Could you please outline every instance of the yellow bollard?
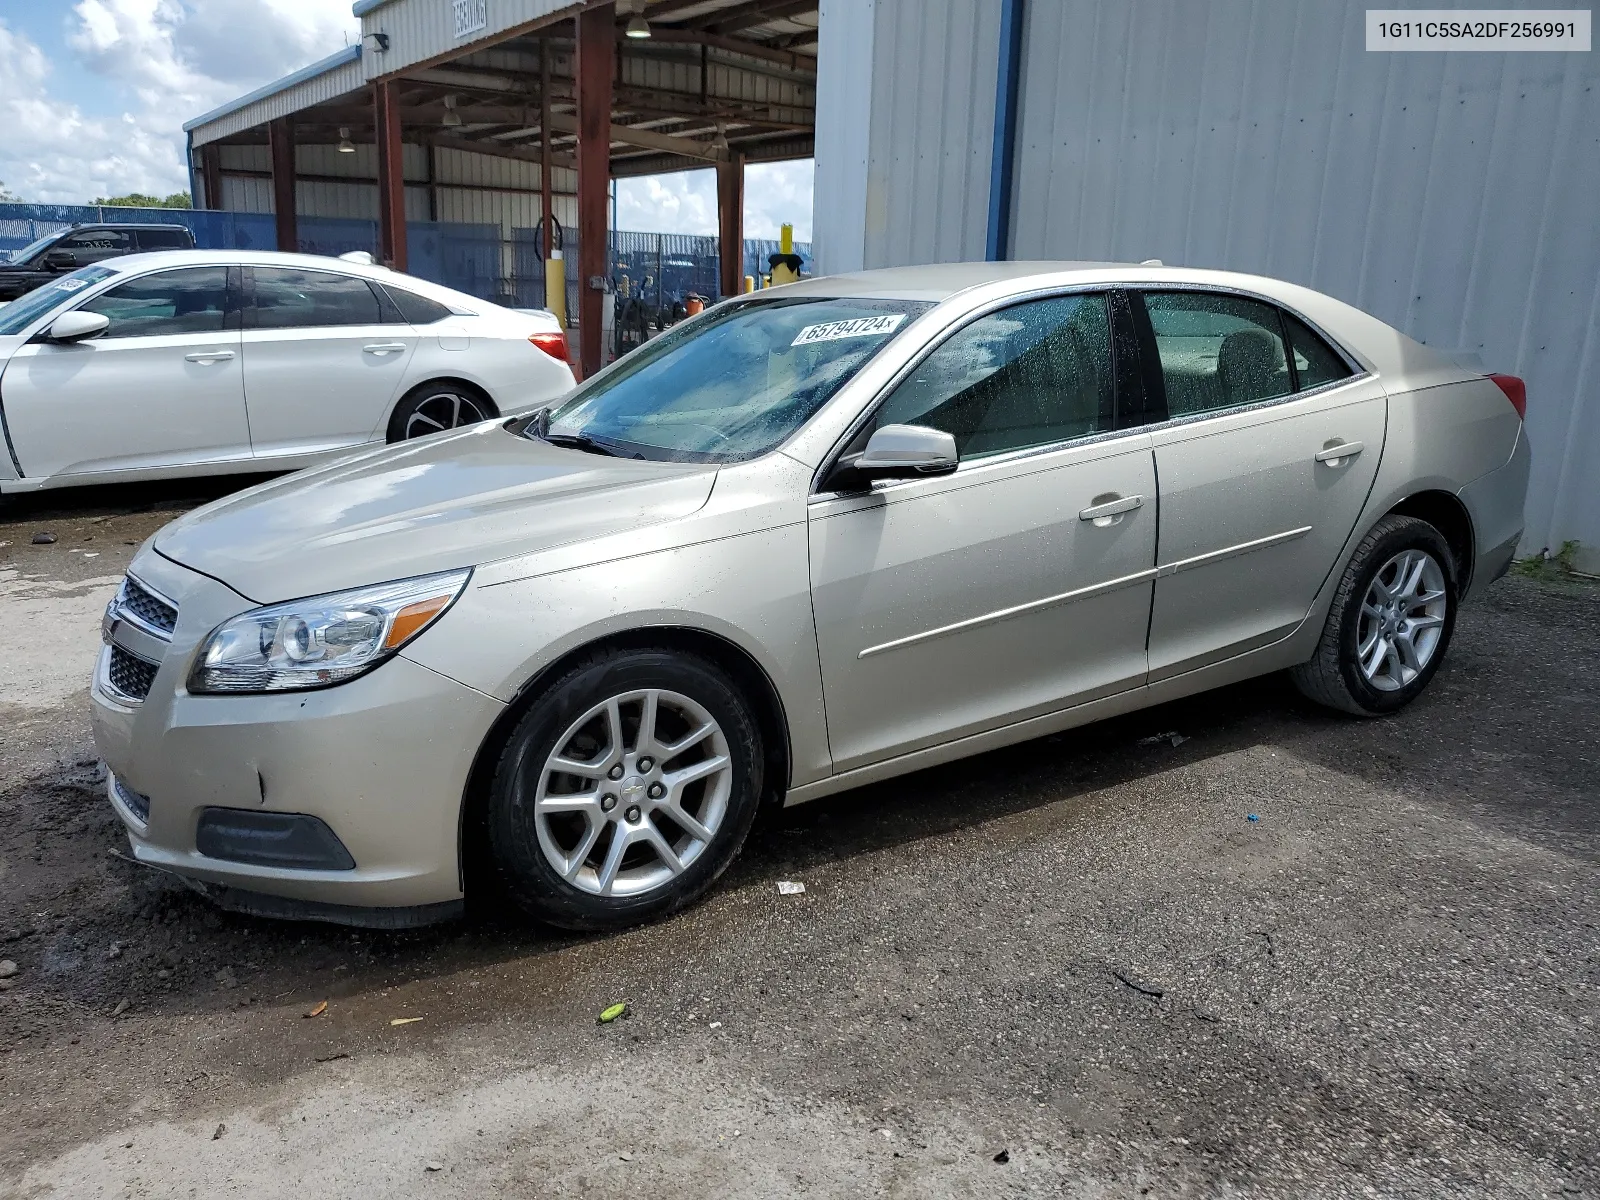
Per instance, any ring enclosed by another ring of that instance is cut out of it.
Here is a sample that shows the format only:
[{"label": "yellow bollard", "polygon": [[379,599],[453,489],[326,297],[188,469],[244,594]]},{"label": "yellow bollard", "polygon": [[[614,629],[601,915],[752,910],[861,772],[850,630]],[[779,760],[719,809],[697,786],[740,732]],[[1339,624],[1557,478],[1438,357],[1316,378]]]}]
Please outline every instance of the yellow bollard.
[{"label": "yellow bollard", "polygon": [[743,292],[750,293],[756,291],[756,283],[754,275],[745,275],[743,281]]},{"label": "yellow bollard", "polygon": [[568,327],[566,303],[567,292],[562,251],[553,250],[545,265],[545,290],[546,306],[557,318],[563,331]]},{"label": "yellow bollard", "polygon": [[802,261],[793,251],[793,230],[791,224],[783,224],[780,228],[780,253],[769,256],[770,274],[770,286],[776,286],[799,281]]}]

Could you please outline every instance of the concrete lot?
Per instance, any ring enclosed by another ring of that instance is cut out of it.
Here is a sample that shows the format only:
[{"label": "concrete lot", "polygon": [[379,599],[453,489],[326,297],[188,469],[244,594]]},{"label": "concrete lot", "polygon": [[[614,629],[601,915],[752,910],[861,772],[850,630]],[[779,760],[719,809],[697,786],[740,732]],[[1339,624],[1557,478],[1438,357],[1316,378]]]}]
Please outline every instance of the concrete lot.
[{"label": "concrete lot", "polygon": [[[1393,720],[1355,723],[1313,709],[1271,678],[864,790],[786,814],[760,833],[709,900],[673,921],[602,939],[559,937],[486,918],[434,931],[387,936],[221,915],[168,879],[132,865],[101,791],[83,701],[101,609],[134,545],[205,487],[53,498],[0,519],[0,956],[19,965],[0,991],[0,1196],[790,1196],[1557,1196],[1600,1192],[1600,749],[1600,590],[1510,578],[1463,615],[1449,659],[1426,698]],[[626,999],[633,1017],[600,1027],[594,1015]],[[779,896],[777,880],[803,880],[805,895]]]}]

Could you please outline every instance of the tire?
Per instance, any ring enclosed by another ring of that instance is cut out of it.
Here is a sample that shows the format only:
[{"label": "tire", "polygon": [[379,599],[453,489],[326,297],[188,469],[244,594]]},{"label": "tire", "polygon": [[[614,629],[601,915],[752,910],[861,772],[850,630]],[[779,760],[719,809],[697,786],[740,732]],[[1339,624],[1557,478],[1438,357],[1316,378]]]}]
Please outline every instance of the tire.
[{"label": "tire", "polygon": [[[1444,658],[1454,626],[1458,600],[1457,567],[1445,537],[1432,525],[1415,518],[1390,514],[1379,521],[1359,543],[1339,583],[1316,653],[1308,662],[1291,669],[1291,679],[1306,697],[1324,706],[1363,718],[1396,712],[1425,690]],[[1388,589],[1397,585],[1402,592],[1391,596]]]},{"label": "tire", "polygon": [[451,380],[435,380],[421,384],[407,392],[395,407],[387,428],[386,441],[391,444],[493,418],[499,415],[495,406],[480,389]]},{"label": "tire", "polygon": [[[719,668],[704,659],[665,650],[615,649],[584,657],[555,679],[515,726],[499,758],[490,786],[487,817],[489,849],[500,890],[533,918],[561,928],[582,931],[616,930],[674,912],[698,899],[736,857],[761,803],[764,755],[759,725],[738,688]],[[654,737],[640,739],[650,697],[655,699]],[[582,769],[568,772],[551,763],[559,753],[562,764]]]}]

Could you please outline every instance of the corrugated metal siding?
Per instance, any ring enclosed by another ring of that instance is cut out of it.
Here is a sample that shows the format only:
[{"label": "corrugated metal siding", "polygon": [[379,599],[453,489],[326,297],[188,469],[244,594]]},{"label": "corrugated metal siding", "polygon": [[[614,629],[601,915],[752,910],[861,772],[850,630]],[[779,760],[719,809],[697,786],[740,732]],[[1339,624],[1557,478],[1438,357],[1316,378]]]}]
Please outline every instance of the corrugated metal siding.
[{"label": "corrugated metal siding", "polygon": [[864,258],[866,267],[984,258],[991,139],[997,71],[1000,0],[877,0],[873,41],[869,163],[864,220]]},{"label": "corrugated metal siding", "polygon": [[390,37],[390,49],[382,53],[366,53],[362,58],[367,80],[394,73],[415,63],[431,60],[441,55],[459,53],[477,43],[493,39],[510,30],[566,9],[575,11],[583,5],[567,0],[487,0],[487,28],[460,39],[455,39],[453,5],[443,0],[395,0],[361,17],[363,35],[382,31]]},{"label": "corrugated metal siding", "polygon": [[192,130],[193,141],[197,146],[253,128],[269,120],[290,115],[302,109],[365,87],[362,59],[358,58],[322,74],[244,106]]},{"label": "corrugated metal siding", "polygon": [[[1535,456],[1526,548],[1578,538],[1600,555],[1600,489],[1592,480],[1600,452],[1600,240],[1600,59],[1591,53],[1377,54],[1364,50],[1364,5],[1353,0],[1217,0],[1202,6],[1175,0],[1054,0],[1027,6],[1013,242],[1015,257],[1145,259],[1257,272],[1305,284],[1357,305],[1430,345],[1475,353],[1486,367],[1521,374],[1529,385],[1528,432]],[[948,258],[949,238],[917,228],[913,208],[894,208],[915,232],[909,247],[892,244],[887,262]],[[908,31],[898,47],[918,46],[903,69],[949,65],[950,59]],[[931,134],[902,155],[949,154]],[[987,164],[989,135],[983,128],[972,147]]]}]

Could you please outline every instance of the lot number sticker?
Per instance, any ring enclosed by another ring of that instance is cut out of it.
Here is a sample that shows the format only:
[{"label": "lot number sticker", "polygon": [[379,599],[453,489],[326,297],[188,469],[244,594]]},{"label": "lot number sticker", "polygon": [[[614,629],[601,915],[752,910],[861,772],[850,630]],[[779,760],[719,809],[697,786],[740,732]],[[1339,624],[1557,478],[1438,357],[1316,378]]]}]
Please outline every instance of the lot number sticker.
[{"label": "lot number sticker", "polygon": [[852,338],[882,336],[891,333],[905,319],[905,314],[892,314],[811,325],[802,328],[790,346],[799,346],[819,342]]}]

